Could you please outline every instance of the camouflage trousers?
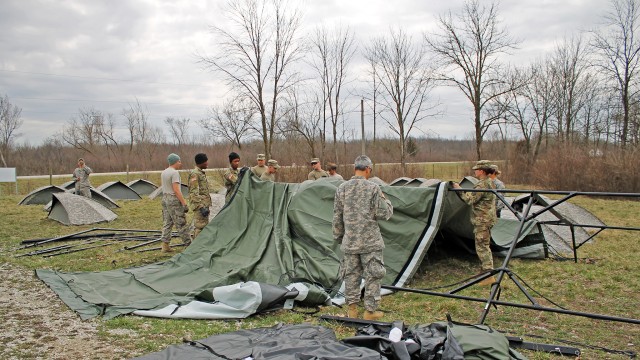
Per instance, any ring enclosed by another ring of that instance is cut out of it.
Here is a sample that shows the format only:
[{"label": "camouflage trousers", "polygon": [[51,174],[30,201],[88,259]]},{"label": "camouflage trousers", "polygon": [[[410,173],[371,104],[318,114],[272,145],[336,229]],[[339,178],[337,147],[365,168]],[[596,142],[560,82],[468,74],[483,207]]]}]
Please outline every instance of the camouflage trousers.
[{"label": "camouflage trousers", "polygon": [[189,227],[186,220],[185,210],[183,206],[175,195],[164,194],[162,200],[163,228],[161,238],[161,242],[169,243],[171,239],[172,228],[175,225],[178,235],[182,240],[184,244],[188,244],[192,241],[189,232]]},{"label": "camouflage trousers", "polygon": [[484,226],[475,226],[474,228],[475,246],[476,252],[480,260],[482,269],[483,271],[490,270],[494,268],[493,264],[493,260],[492,253],[490,247],[490,240],[491,238],[490,227]]},{"label": "camouflage trousers", "polygon": [[91,195],[90,186],[85,186],[79,185],[75,187],[75,193],[78,195],[90,198],[92,197]]},{"label": "camouflage trousers", "polygon": [[375,252],[360,254],[344,254],[341,264],[341,276],[344,280],[345,284],[345,296],[347,304],[354,304],[360,302],[361,287],[361,280],[364,280],[364,308],[368,311],[374,312],[378,307],[381,297],[381,282],[386,273],[383,260],[383,255],[382,251],[373,251]]},{"label": "camouflage trousers", "polygon": [[202,216],[199,209],[193,211],[193,224],[195,229],[193,238],[195,239],[205,226],[209,223],[209,219],[207,215],[207,217]]}]

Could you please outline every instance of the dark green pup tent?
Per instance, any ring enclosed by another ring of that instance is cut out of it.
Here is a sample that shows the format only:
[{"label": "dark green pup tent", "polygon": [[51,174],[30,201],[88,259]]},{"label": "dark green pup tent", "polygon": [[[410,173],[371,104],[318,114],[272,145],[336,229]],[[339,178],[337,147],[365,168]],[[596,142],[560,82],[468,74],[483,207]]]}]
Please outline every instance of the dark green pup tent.
[{"label": "dark green pup tent", "polygon": [[120,181],[113,181],[102,184],[96,189],[101,191],[112,199],[117,200],[140,200],[141,196],[134,190],[125,184]]},{"label": "dark green pup tent", "polygon": [[[191,305],[190,310],[184,317],[207,318],[206,306],[199,307],[192,304],[208,304],[213,302],[212,290],[217,287],[251,281],[275,285],[305,284],[309,290],[296,300],[311,305],[326,303],[338,296],[342,281],[337,277],[341,255],[338,244],[333,241],[331,227],[334,193],[341,180],[329,180],[291,184],[258,181],[250,171],[243,170],[231,200],[203,230],[190,246],[181,253],[164,262],[141,267],[100,272],[66,273],[49,270],[37,270],[36,274],[59,295],[62,300],[85,319],[100,315],[108,318],[137,311],[152,316],[149,312],[171,308],[174,318],[180,307]],[[450,233],[471,238],[468,209],[455,192],[448,192],[448,183],[442,182],[436,186],[423,188],[381,186],[395,208],[391,220],[379,222],[385,242],[384,256],[387,273],[383,284],[402,286],[413,276],[442,224],[446,224]],[[198,309],[205,309],[196,315]]]},{"label": "dark green pup tent", "polygon": [[31,205],[38,204],[42,205],[46,204],[52,200],[52,193],[61,193],[67,191],[62,187],[51,185],[47,185],[49,186],[44,186],[32,191],[23,198],[19,203],[19,205]]},{"label": "dark green pup tent", "polygon": [[126,185],[132,189],[141,196],[151,194],[155,190],[159,187],[158,186],[151,182],[147,180],[143,179],[138,179],[127,183]]}]

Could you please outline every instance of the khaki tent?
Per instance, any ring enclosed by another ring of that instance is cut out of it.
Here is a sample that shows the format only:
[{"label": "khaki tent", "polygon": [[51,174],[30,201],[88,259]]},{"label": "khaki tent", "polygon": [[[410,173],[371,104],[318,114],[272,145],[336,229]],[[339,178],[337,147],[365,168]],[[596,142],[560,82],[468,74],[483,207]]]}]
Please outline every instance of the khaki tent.
[{"label": "khaki tent", "polygon": [[97,202],[89,198],[65,192],[66,193],[54,193],[51,208],[49,211],[48,218],[59,222],[65,225],[84,225],[111,221],[116,219],[117,215]]}]

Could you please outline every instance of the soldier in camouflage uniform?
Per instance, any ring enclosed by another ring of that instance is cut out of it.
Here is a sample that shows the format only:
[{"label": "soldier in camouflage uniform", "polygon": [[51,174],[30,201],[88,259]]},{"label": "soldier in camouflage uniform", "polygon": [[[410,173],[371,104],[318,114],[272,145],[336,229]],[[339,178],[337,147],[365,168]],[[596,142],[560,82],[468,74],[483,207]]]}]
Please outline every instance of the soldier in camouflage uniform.
[{"label": "soldier in camouflage uniform", "polygon": [[[494,184],[496,189],[504,189],[506,188],[504,184],[497,176],[501,174],[501,172],[498,167],[497,165],[493,164],[491,166],[494,172],[493,173],[489,175]],[[501,217],[501,212],[503,208],[504,210],[505,205],[501,200],[496,197],[496,217],[499,218]],[[504,196],[504,193],[501,193],[502,196]]]},{"label": "soldier in camouflage uniform", "polygon": [[89,176],[92,172],[91,168],[85,165],[83,158],[80,158],[77,163],[78,167],[74,170],[73,174],[73,178],[75,181],[75,194],[90,198],[92,198],[90,188],[91,188],[91,184],[89,180]]},{"label": "soldier in camouflage uniform", "polygon": [[162,244],[162,252],[170,252],[174,251],[169,246],[171,238],[172,229],[175,224],[178,235],[182,240],[184,245],[188,246],[191,242],[191,238],[189,232],[189,227],[186,220],[186,214],[189,210],[187,203],[182,194],[180,176],[178,171],[182,166],[180,158],[177,154],[172,153],[167,158],[169,165],[161,174],[161,186],[163,194],[162,201],[163,226],[161,238]]},{"label": "soldier in camouflage uniform", "polygon": [[386,273],[383,260],[384,242],[377,221],[382,220],[387,220],[393,215],[393,208],[390,201],[386,199],[379,186],[367,180],[371,173],[372,161],[366,156],[362,155],[355,159],[355,176],[340,185],[336,191],[334,200],[333,231],[333,237],[340,245],[343,255],[341,266],[341,275],[344,279],[345,285],[345,295],[348,306],[348,316],[354,318],[358,317],[357,304],[360,300],[360,282],[364,278],[364,320],[375,320],[382,317],[383,313],[377,310],[381,297],[380,291],[381,281]]},{"label": "soldier in camouflage uniform", "polygon": [[267,170],[261,175],[260,179],[264,181],[268,181],[275,182],[275,179],[277,171],[280,167],[277,161],[272,159],[270,159],[267,163]]},{"label": "soldier in camouflage uniform", "polygon": [[204,171],[208,166],[208,159],[207,155],[203,153],[200,153],[195,156],[196,167],[189,173],[189,194],[190,210],[193,211],[193,219],[195,228],[193,238],[195,239],[201,231],[209,222],[209,218],[211,202],[210,190],[209,187],[208,180]]},{"label": "soldier in camouflage uniform", "polygon": [[226,187],[225,203],[228,203],[232,195],[232,191],[237,181],[239,172],[238,168],[240,161],[240,155],[234,152],[232,152],[228,155],[230,166],[226,171],[223,176],[224,184],[225,189]]},{"label": "soldier in camouflage uniform", "polygon": [[263,175],[262,174],[266,172],[267,168],[267,166],[265,166],[265,162],[266,158],[264,154],[258,154],[257,157],[257,165],[251,168],[252,173],[255,175],[259,178]]},{"label": "soldier in camouflage uniform", "polygon": [[[496,221],[496,217],[495,202],[496,198],[494,194],[490,192],[467,192],[461,194],[461,199],[472,206],[471,222],[474,227],[475,248],[478,256],[481,262],[483,272],[493,270],[493,259],[490,247],[491,234],[490,231]],[[479,160],[472,169],[475,171],[475,177],[479,179],[478,183],[474,187],[474,189],[495,189],[495,186],[488,175],[493,172],[491,164],[488,160]],[[479,285],[488,285],[492,284],[496,281],[494,275],[482,280]],[[454,188],[460,188],[459,183],[453,183]]]},{"label": "soldier in camouflage uniform", "polygon": [[313,158],[310,162],[313,169],[308,175],[308,180],[315,180],[325,177],[323,178],[329,177],[329,175],[326,171],[322,170],[321,164],[319,158]]}]

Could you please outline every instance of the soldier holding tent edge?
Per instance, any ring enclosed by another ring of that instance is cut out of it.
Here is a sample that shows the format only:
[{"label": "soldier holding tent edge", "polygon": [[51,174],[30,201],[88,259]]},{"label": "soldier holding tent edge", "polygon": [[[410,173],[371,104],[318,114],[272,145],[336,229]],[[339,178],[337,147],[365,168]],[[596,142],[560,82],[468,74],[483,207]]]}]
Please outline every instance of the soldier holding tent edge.
[{"label": "soldier holding tent edge", "polygon": [[[496,222],[495,195],[490,192],[466,192],[461,194],[460,198],[472,207],[471,222],[474,227],[474,235],[476,252],[481,262],[482,271],[485,272],[493,270],[493,259],[490,247],[491,233],[491,229]],[[472,168],[475,173],[475,177],[479,179],[478,183],[474,187],[474,189],[495,189],[495,185],[488,176],[493,172],[490,161],[486,160],[480,160]],[[491,285],[496,281],[494,275],[482,280],[478,285]],[[453,183],[453,187],[458,189],[462,187],[457,183]]]},{"label": "soldier holding tent edge", "polygon": [[196,165],[189,175],[189,195],[190,209],[193,213],[194,226],[195,228],[193,237],[195,239],[204,227],[208,224],[210,211],[211,201],[210,191],[207,177],[204,171],[208,166],[208,156],[202,152],[194,156]]},{"label": "soldier holding tent edge", "polygon": [[238,169],[240,161],[240,155],[234,152],[230,152],[228,156],[230,166],[225,172],[223,176],[224,184],[225,189],[226,187],[225,203],[228,203],[231,197],[232,191],[238,179],[239,170]]},{"label": "soldier holding tent edge", "polygon": [[188,246],[191,242],[188,225],[186,221],[186,214],[189,210],[187,203],[182,194],[181,189],[180,175],[178,171],[182,166],[180,158],[177,154],[172,153],[167,158],[169,165],[161,174],[161,185],[163,194],[162,201],[163,226],[161,238],[162,244],[162,252],[173,252],[169,245],[173,226],[175,225],[178,233],[184,244]]},{"label": "soldier holding tent edge", "polygon": [[343,255],[341,266],[341,275],[344,279],[345,285],[345,295],[348,306],[348,317],[358,318],[358,310],[357,305],[360,300],[360,282],[364,278],[364,302],[365,312],[363,318],[367,320],[376,320],[383,316],[382,311],[377,311],[381,298],[381,282],[386,272],[383,259],[384,243],[377,220],[387,220],[393,215],[393,208],[390,201],[386,198],[378,185],[367,180],[371,174],[372,168],[372,162],[367,156],[361,155],[354,161],[355,175],[349,180],[341,184],[336,191],[334,200],[333,229],[334,240],[341,244]]}]

